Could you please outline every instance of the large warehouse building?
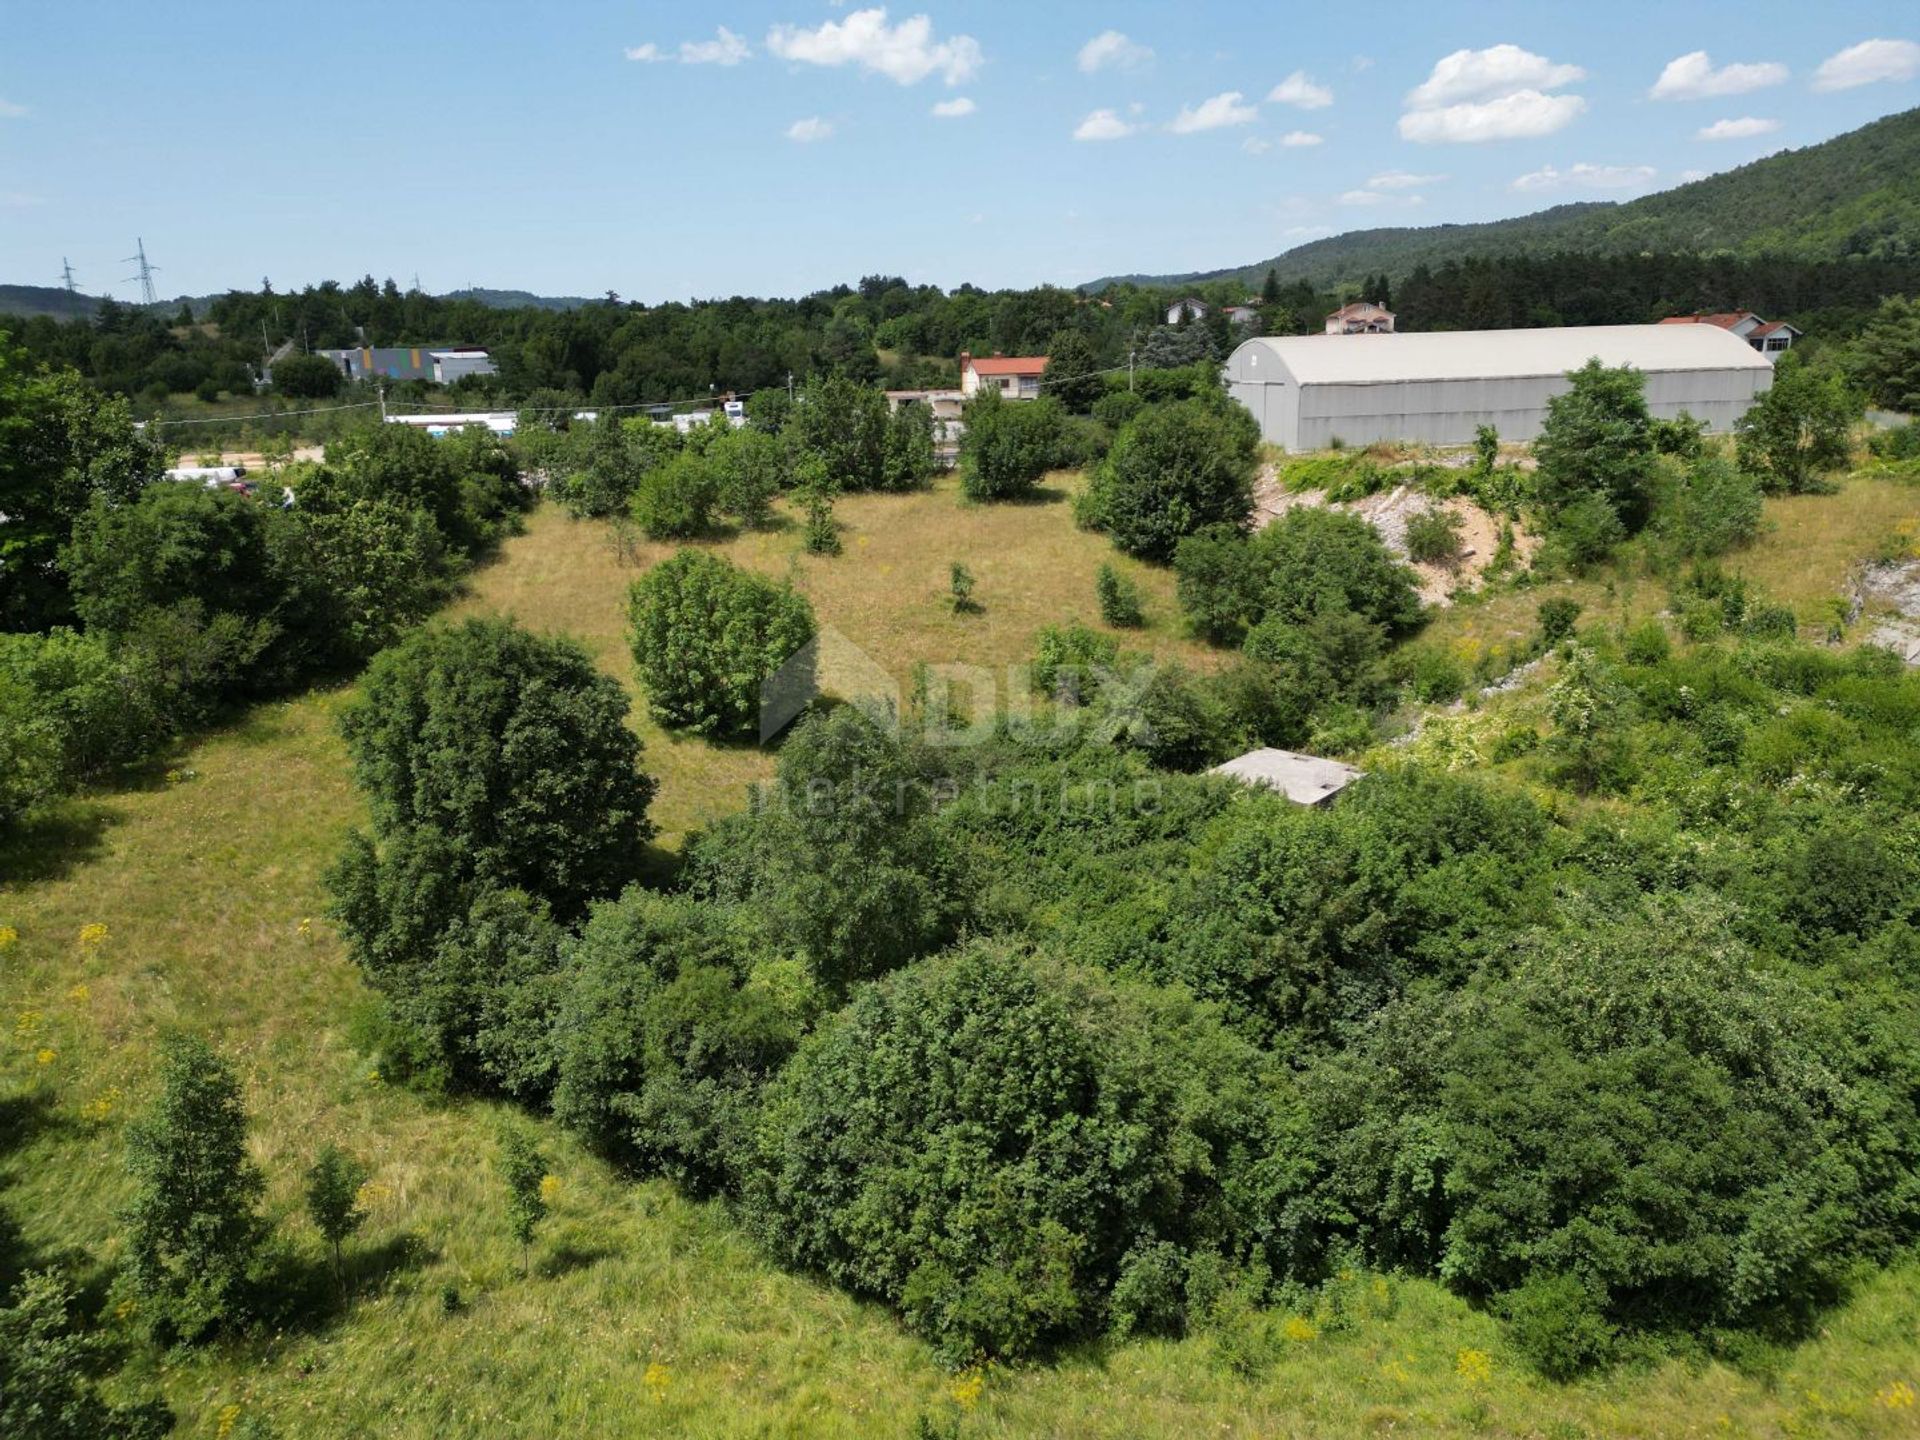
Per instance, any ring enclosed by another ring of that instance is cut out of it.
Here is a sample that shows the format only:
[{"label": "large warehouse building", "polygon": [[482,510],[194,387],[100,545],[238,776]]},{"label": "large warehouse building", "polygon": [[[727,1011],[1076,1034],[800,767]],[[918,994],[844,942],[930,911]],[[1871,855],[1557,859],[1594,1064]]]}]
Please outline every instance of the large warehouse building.
[{"label": "large warehouse building", "polygon": [[1566,374],[1595,357],[1608,366],[1630,365],[1646,374],[1648,404],[1655,417],[1672,418],[1684,410],[1716,431],[1728,431],[1772,380],[1772,365],[1738,336],[1710,325],[1629,325],[1488,331],[1263,337],[1244,341],[1226,364],[1230,393],[1253,413],[1264,440],[1295,452],[1389,440],[1448,445],[1471,443],[1478,425],[1490,424],[1507,440],[1532,440],[1545,422],[1547,399],[1567,388]]}]

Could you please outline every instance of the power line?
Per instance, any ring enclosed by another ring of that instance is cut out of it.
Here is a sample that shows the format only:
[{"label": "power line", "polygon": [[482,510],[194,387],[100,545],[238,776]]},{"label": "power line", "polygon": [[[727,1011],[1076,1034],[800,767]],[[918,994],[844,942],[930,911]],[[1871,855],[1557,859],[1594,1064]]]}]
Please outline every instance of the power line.
[{"label": "power line", "polygon": [[240,415],[222,415],[197,418],[180,418],[147,422],[155,428],[184,425],[203,425],[310,415],[373,407],[379,404],[378,400],[299,410],[286,410]]}]

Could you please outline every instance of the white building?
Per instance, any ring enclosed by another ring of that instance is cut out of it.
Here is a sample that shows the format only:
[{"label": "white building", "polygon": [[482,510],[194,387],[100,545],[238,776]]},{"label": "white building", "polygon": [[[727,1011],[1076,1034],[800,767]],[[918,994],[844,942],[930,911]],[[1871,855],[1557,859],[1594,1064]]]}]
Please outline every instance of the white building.
[{"label": "white building", "polygon": [[1208,773],[1234,779],[1241,783],[1273,789],[1298,805],[1311,806],[1325,805],[1355,781],[1363,777],[1365,772],[1337,761],[1274,748],[1261,748],[1246,753],[1213,768]]},{"label": "white building", "polygon": [[1165,316],[1165,324],[1174,325],[1181,323],[1182,319],[1193,321],[1204,319],[1210,308],[1205,302],[1197,298],[1190,297],[1176,301],[1168,307]]},{"label": "white building", "polygon": [[1254,415],[1264,440],[1293,452],[1385,441],[1467,445],[1480,425],[1493,425],[1504,440],[1533,440],[1544,424],[1548,399],[1568,388],[1567,374],[1595,357],[1606,366],[1628,365],[1645,373],[1648,408],[1659,419],[1687,412],[1715,431],[1728,431],[1772,380],[1771,363],[1731,332],[1709,325],[1637,325],[1487,331],[1267,337],[1246,340],[1234,350],[1225,367],[1230,393]]},{"label": "white building", "polygon": [[1669,317],[1659,322],[1664,325],[1701,324],[1717,326],[1743,339],[1754,349],[1772,359],[1789,348],[1802,332],[1784,321],[1768,322],[1751,312],[1706,313]]},{"label": "white building", "polygon": [[998,354],[988,357],[976,357],[963,351],[960,356],[961,394],[969,398],[983,388],[997,388],[1005,399],[1033,399],[1041,393],[1040,386],[1049,356],[1010,357]]},{"label": "white building", "polygon": [[1324,333],[1330,335],[1395,333],[1395,317],[1393,313],[1375,302],[1361,300],[1345,304],[1325,318]]}]

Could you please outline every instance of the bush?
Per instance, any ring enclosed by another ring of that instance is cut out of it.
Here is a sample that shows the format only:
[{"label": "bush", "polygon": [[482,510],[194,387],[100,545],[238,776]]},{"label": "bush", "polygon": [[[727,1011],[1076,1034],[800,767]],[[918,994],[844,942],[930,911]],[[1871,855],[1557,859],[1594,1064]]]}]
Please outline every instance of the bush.
[{"label": "bush", "polygon": [[[881,391],[842,376],[832,376],[807,384],[784,427],[800,452],[819,460],[827,486],[835,492],[866,491],[886,488],[889,481],[889,420],[886,397]],[[922,482],[903,473],[897,477],[916,485]]]},{"label": "bush", "polygon": [[810,605],[790,589],[705,552],[684,549],[634,582],[629,591],[629,634],[639,679],[647,691],[652,714],[664,725],[721,737],[751,733],[760,717],[761,686],[813,638],[816,628]]},{"label": "bush", "polygon": [[1460,560],[1462,521],[1456,513],[1438,505],[1430,505],[1408,516],[1405,532],[1405,543],[1409,558],[1415,562],[1451,566]]},{"label": "bush", "polygon": [[1048,359],[1041,381],[1048,393],[1070,412],[1078,414],[1086,413],[1102,396],[1104,381],[1098,373],[1098,358],[1090,341],[1077,330],[1057,331],[1049,342]]},{"label": "bush", "polygon": [[304,399],[332,398],[340,392],[345,378],[339,366],[325,356],[295,353],[277,361],[271,371],[272,384],[276,392],[289,398]]},{"label": "bush", "polygon": [[1252,509],[1252,486],[1259,442],[1257,426],[1243,407],[1212,401],[1187,400],[1151,407],[1123,427],[1086,494],[1085,515],[1092,525],[1109,533],[1123,552],[1163,562],[1172,558],[1179,540],[1212,525],[1245,527]]},{"label": "bush", "polygon": [[[631,878],[651,829],[645,817],[654,782],[637,768],[640,744],[625,724],[626,693],[570,640],[542,638],[501,620],[472,620],[417,632],[371,664],[359,698],[340,719],[356,781],[367,797],[375,835],[381,843],[425,831],[456,860],[448,880],[482,888],[523,890],[566,918],[579,914],[590,899],[615,893]],[[349,926],[363,947],[372,934],[362,923]],[[342,906],[358,907],[365,893],[342,896]]]},{"label": "bush", "polygon": [[741,923],[758,935],[765,952],[795,955],[806,964],[811,981],[835,997],[858,981],[885,973],[951,940],[967,910],[970,885],[932,821],[932,797],[920,758],[853,706],[844,706],[803,719],[783,746],[775,784],[760,794],[753,812],[723,820],[688,844],[691,889],[703,897],[739,907]]},{"label": "bush", "polygon": [[1706,448],[1706,423],[1696,419],[1683,410],[1679,415],[1671,419],[1655,419],[1651,421],[1650,434],[1655,451],[1660,454],[1674,456],[1689,462],[1702,458]]},{"label": "bush", "polygon": [[1138,415],[1146,406],[1146,401],[1137,393],[1125,390],[1116,390],[1103,395],[1093,403],[1091,410],[1092,418],[1112,431],[1117,432]]},{"label": "bush", "polygon": [[758,1091],[796,1044],[801,1021],[776,985],[757,980],[739,942],[739,930],[721,908],[635,889],[596,908],[579,937],[566,950],[564,989],[551,1037],[559,1079],[552,1098],[556,1118],[640,1172],[666,1174],[700,1194],[732,1189],[742,1171],[758,1111]]},{"label": "bush", "polygon": [[162,1402],[151,1401],[135,1406],[111,1405],[100,1394],[97,1383],[110,1353],[102,1337],[86,1332],[77,1298],[65,1280],[53,1271],[27,1274],[17,1291],[0,1304],[0,1432],[20,1440],[157,1440],[173,1427],[173,1415]]},{"label": "bush", "polygon": [[960,455],[962,490],[969,500],[985,501],[1017,498],[1030,494],[1041,478],[1058,464],[1065,427],[1065,413],[1058,402],[1047,396],[1025,401],[1005,401],[995,389],[979,391],[966,405],[963,416],[965,426]]},{"label": "bush", "polygon": [[1861,414],[1862,404],[1838,374],[1821,375],[1805,366],[1797,357],[1788,354],[1777,363],[1773,383],[1735,424],[1740,467],[1759,477],[1766,489],[1774,493],[1805,493],[1823,488],[1824,476],[1849,464],[1851,427]]},{"label": "bush", "polygon": [[[850,1006],[809,1038],[769,1091],[746,1205],[751,1224],[778,1256],[903,1309],[908,1323],[952,1362],[1028,1354],[1044,1343],[1102,1327],[1108,1298],[1128,1259],[1157,1239],[1190,1251],[1213,1251],[1244,1231],[1245,1214],[1226,1202],[1243,1154],[1265,1152],[1252,1055],[1185,1000],[1122,987],[1000,947],[975,946],[901,972],[858,993]],[[1161,1296],[1155,1309],[1165,1317],[1177,1307]]]},{"label": "bush", "polygon": [[633,520],[651,540],[689,539],[705,534],[711,527],[713,510],[718,502],[722,480],[716,468],[705,453],[685,449],[639,476],[628,507]]},{"label": "bush", "polygon": [[1215,526],[1180,539],[1174,554],[1177,600],[1197,635],[1216,644],[1234,644],[1258,615],[1261,602],[1261,577],[1249,540],[1232,526]]},{"label": "bush", "polygon": [[0,831],[31,809],[104,775],[112,767],[142,758],[168,734],[169,695],[137,654],[114,654],[100,637],[58,628],[41,634],[0,635]]},{"label": "bush", "polygon": [[1142,599],[1138,586],[1130,579],[1122,575],[1109,564],[1103,563],[1096,574],[1096,595],[1103,622],[1117,628],[1140,628],[1144,623]]},{"label": "bush", "polygon": [[1762,487],[1752,476],[1720,456],[1702,455],[1693,461],[1672,488],[1655,520],[1659,533],[1681,557],[1695,559],[1715,556],[1750,543],[1760,532],[1763,521]]},{"label": "bush", "polygon": [[[1633,1331],[1790,1326],[1837,1293],[1855,1262],[1887,1254],[1914,1226],[1912,1157],[1913,1109],[1886,1089],[1911,1083],[1913,1053],[1867,1017],[1756,961],[1735,937],[1725,907],[1707,898],[1661,897],[1615,919],[1587,910],[1528,942],[1499,972],[1483,971],[1460,992],[1413,997],[1394,1008],[1350,1054],[1328,1062],[1308,1082],[1309,1105],[1328,1160],[1327,1206],[1367,1218],[1358,1231],[1375,1258],[1439,1273],[1469,1296],[1509,1296],[1531,1353],[1551,1364],[1588,1363],[1602,1351],[1606,1325]],[[1590,1306],[1559,1276],[1582,1283]]]},{"label": "bush", "polygon": [[642,478],[680,452],[684,445],[674,429],[655,425],[645,419],[624,421],[614,412],[604,412],[599,420],[572,424],[546,465],[550,490],[575,518],[601,517],[626,512]]},{"label": "bush", "polygon": [[1118,664],[1118,642],[1077,622],[1066,626],[1046,626],[1037,635],[1035,656],[1029,667],[1033,687],[1068,704],[1086,703]]},{"label": "bush", "polygon": [[1607,1321],[1581,1277],[1573,1274],[1545,1274],[1529,1281],[1503,1298],[1502,1313],[1508,1324],[1508,1337],[1531,1366],[1548,1379],[1565,1382],[1605,1365],[1614,1353],[1615,1327]]},{"label": "bush", "polygon": [[1350,610],[1395,635],[1407,633],[1420,621],[1422,609],[1413,573],[1393,557],[1372,525],[1358,516],[1322,507],[1293,507],[1252,540],[1253,564],[1261,580],[1265,612],[1301,624],[1326,611]]},{"label": "bush", "polygon": [[1550,649],[1572,636],[1583,606],[1567,597],[1551,597],[1540,602],[1536,611],[1543,646]]}]

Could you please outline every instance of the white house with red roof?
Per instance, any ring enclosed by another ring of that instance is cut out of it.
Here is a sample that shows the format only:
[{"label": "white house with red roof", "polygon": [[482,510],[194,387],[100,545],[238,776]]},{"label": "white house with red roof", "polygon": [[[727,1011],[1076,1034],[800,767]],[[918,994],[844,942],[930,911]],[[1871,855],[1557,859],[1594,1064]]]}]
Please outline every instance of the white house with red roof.
[{"label": "white house with red roof", "polygon": [[960,354],[961,394],[969,399],[983,388],[997,389],[1005,399],[1036,399],[1041,392],[1040,383],[1048,361],[1046,355],[1010,357],[997,353],[989,357],[976,357],[967,352]]},{"label": "white house with red roof", "polygon": [[1674,316],[1663,319],[1660,324],[1709,324],[1733,333],[1770,359],[1787,350],[1802,333],[1785,322],[1766,322],[1750,311],[1737,311]]},{"label": "white house with red roof", "polygon": [[1331,335],[1386,334],[1395,333],[1395,315],[1379,303],[1363,300],[1357,300],[1343,305],[1325,318],[1324,333]]}]

